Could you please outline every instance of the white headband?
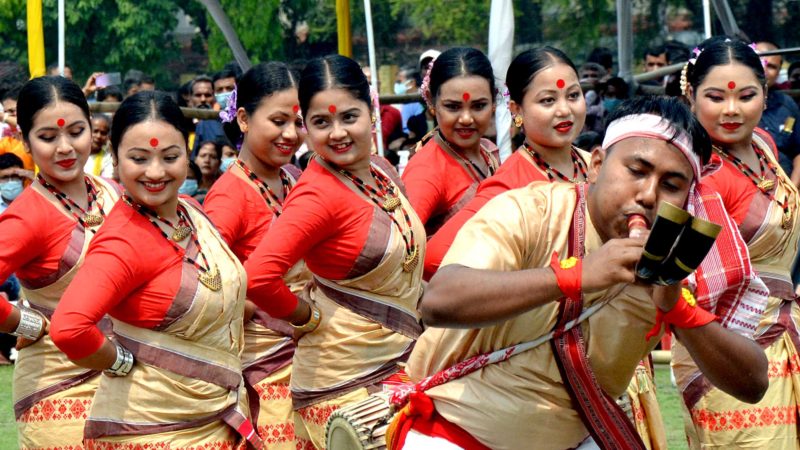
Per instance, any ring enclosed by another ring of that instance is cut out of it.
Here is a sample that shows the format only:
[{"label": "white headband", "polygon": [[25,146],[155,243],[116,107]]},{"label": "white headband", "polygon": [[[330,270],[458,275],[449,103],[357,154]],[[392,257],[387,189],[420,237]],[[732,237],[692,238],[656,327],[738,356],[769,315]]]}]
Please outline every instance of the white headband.
[{"label": "white headband", "polygon": [[700,181],[701,169],[700,158],[693,150],[692,140],[688,133],[676,130],[666,118],[653,114],[638,114],[625,116],[614,121],[608,125],[602,145],[602,149],[606,151],[613,145],[627,138],[636,137],[654,138],[667,141],[680,150],[688,160],[694,173],[695,181]]}]

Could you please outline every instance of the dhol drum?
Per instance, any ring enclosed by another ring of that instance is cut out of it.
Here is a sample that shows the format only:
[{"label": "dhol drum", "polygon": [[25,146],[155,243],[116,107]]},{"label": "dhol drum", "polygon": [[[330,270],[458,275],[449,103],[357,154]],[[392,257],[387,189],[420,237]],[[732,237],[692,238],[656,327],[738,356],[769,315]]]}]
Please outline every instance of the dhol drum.
[{"label": "dhol drum", "polygon": [[386,430],[398,412],[389,406],[389,392],[378,392],[357,403],[337,410],[330,417],[326,425],[326,448],[330,450],[373,450],[386,449]]}]

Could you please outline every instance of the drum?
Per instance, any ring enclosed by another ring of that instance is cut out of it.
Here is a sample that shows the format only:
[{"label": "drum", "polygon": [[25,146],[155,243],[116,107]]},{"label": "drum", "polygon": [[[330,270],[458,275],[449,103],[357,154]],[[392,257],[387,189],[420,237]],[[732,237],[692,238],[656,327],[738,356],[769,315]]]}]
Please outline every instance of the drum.
[{"label": "drum", "polygon": [[359,402],[337,410],[330,417],[326,425],[326,448],[330,450],[373,450],[386,449],[386,430],[394,418],[397,412],[391,408],[388,400],[390,395],[385,392],[378,392]]}]

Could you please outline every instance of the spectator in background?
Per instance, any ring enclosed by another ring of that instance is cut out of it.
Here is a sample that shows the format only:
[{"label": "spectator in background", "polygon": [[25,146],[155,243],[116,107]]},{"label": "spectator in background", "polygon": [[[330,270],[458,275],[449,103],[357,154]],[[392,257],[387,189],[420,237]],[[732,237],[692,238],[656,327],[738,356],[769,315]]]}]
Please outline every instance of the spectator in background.
[{"label": "spectator in background", "polygon": [[[423,137],[427,131],[427,123],[425,117],[425,106],[420,100],[419,102],[405,103],[400,108],[402,120],[403,133],[407,136],[405,146],[413,145]],[[395,93],[399,95],[406,94],[417,94],[422,81],[421,73],[414,68],[409,67],[401,70],[398,74],[398,79],[395,85]]]},{"label": "spectator in background", "polygon": [[[58,64],[50,64],[47,68],[48,75],[58,76],[62,74],[60,74]],[[73,74],[70,65],[65,64],[64,68],[64,72],[63,76],[71,81],[73,78]]]},{"label": "spectator in background", "polygon": [[625,99],[629,98],[629,86],[625,80],[619,77],[612,77],[607,80],[605,84],[605,88],[602,92],[604,110],[606,115],[610,113]]},{"label": "spectator in background", "polygon": [[[800,131],[795,130],[799,127],[796,122],[800,119],[800,107],[787,95],[779,91],[776,86],[782,63],[782,57],[778,55],[761,57],[764,67],[768,89],[766,97],[766,106],[758,126],[770,134],[779,150],[779,162],[785,173],[790,176],[795,185],[800,185]],[[776,45],[770,42],[759,42],[756,46],[756,51],[766,51],[778,49]]]},{"label": "spectator in background", "polygon": [[666,47],[663,45],[655,45],[647,48],[644,55],[644,72],[651,72],[667,66],[669,63]]},{"label": "spectator in background", "polygon": [[221,151],[222,156],[220,166],[220,172],[223,173],[227,171],[229,167],[233,164],[238,157],[239,153],[234,145],[230,142],[227,137],[221,138],[216,141],[217,145],[221,146],[222,152]]},{"label": "spectator in background", "polygon": [[230,97],[236,86],[236,72],[229,68],[226,68],[214,74],[212,79],[213,87],[217,109],[224,109],[227,105],[228,100]]},{"label": "spectator in background", "polygon": [[585,89],[584,93],[587,109],[584,131],[588,131],[603,132],[604,128],[602,112],[603,112],[600,90],[602,85],[601,80],[607,77],[607,73],[604,67],[597,63],[591,62],[587,62],[581,66],[579,71],[580,83],[583,85],[589,85]]},{"label": "spectator in background", "polygon": [[33,176],[32,172],[25,170],[21,159],[15,155],[10,153],[0,154],[0,213],[4,212],[8,207],[23,191],[26,181],[32,180]]},{"label": "spectator in background", "polygon": [[421,73],[423,77],[427,71],[431,62],[437,58],[441,53],[440,51],[433,49],[428,49],[420,55],[419,62],[419,68]]},{"label": "spectator in background", "polygon": [[3,114],[2,123],[6,125],[2,130],[2,137],[13,137],[18,140],[21,140],[21,135],[16,124],[17,110],[17,99],[22,86],[21,84],[7,90],[0,95],[0,104],[2,104],[2,108]]},{"label": "spectator in background", "polygon": [[113,173],[114,169],[112,156],[107,147],[111,123],[109,117],[104,114],[100,113],[92,115],[91,121],[92,125],[92,141],[91,152],[84,167],[84,172],[97,176],[109,179],[113,178]]},{"label": "spectator in background", "polygon": [[211,109],[215,103],[214,96],[213,79],[205,75],[199,75],[191,83],[190,90],[191,94],[189,100],[189,107],[205,109]]},{"label": "spectator in background", "polygon": [[205,193],[202,193],[199,197],[195,197],[198,193],[200,180],[203,178],[201,170],[193,161],[189,161],[189,169],[187,173],[187,177],[179,188],[179,193],[187,196],[195,198],[198,202],[202,203],[205,197]]},{"label": "spectator in background", "polygon": [[97,93],[96,98],[98,102],[114,102],[118,103],[122,102],[123,98],[122,92],[119,87],[115,86],[110,86],[103,89],[98,90]]},{"label": "spectator in background", "polygon": [[[391,105],[381,104],[380,109],[382,140],[384,149],[388,150],[391,142],[395,140],[404,138],[402,128],[402,117],[400,111]],[[370,85],[372,85],[372,76],[370,66],[362,66],[362,71]],[[391,163],[396,165],[399,159],[396,153],[386,151],[385,156]],[[379,83],[376,83],[375,87],[378,92],[380,92]]]},{"label": "spectator in background", "polygon": [[139,91],[151,91],[155,90],[155,81],[152,77],[148,76],[143,76],[139,84]]},{"label": "spectator in background", "polygon": [[611,74],[613,67],[613,52],[609,49],[605,47],[597,47],[592,50],[587,58],[587,62],[596,63],[602,66],[605,70],[607,74]]},{"label": "spectator in background", "polygon": [[194,161],[200,169],[202,176],[198,181],[198,191],[195,196],[202,195],[204,200],[205,195],[221,174],[220,169],[222,154],[222,146],[213,141],[205,141],[200,144],[196,155]]},{"label": "spectator in background", "polygon": [[668,39],[680,42],[689,48],[693,48],[700,44],[704,39],[704,35],[693,29],[693,15],[691,11],[684,7],[668,7],[667,14]]}]

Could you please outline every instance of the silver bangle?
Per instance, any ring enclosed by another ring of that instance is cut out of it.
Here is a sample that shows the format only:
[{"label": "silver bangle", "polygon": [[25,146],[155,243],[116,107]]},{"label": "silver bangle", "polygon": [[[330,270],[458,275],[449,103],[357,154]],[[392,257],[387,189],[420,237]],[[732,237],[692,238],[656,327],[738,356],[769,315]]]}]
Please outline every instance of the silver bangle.
[{"label": "silver bangle", "polygon": [[45,325],[45,317],[37,311],[23,307],[19,307],[20,317],[18,325],[15,331],[11,333],[12,335],[24,338],[35,342],[40,336]]},{"label": "silver bangle", "polygon": [[107,375],[118,377],[127,376],[133,367],[134,361],[134,357],[130,351],[118,343],[115,343],[117,355],[116,359],[112,366],[104,371]]}]

